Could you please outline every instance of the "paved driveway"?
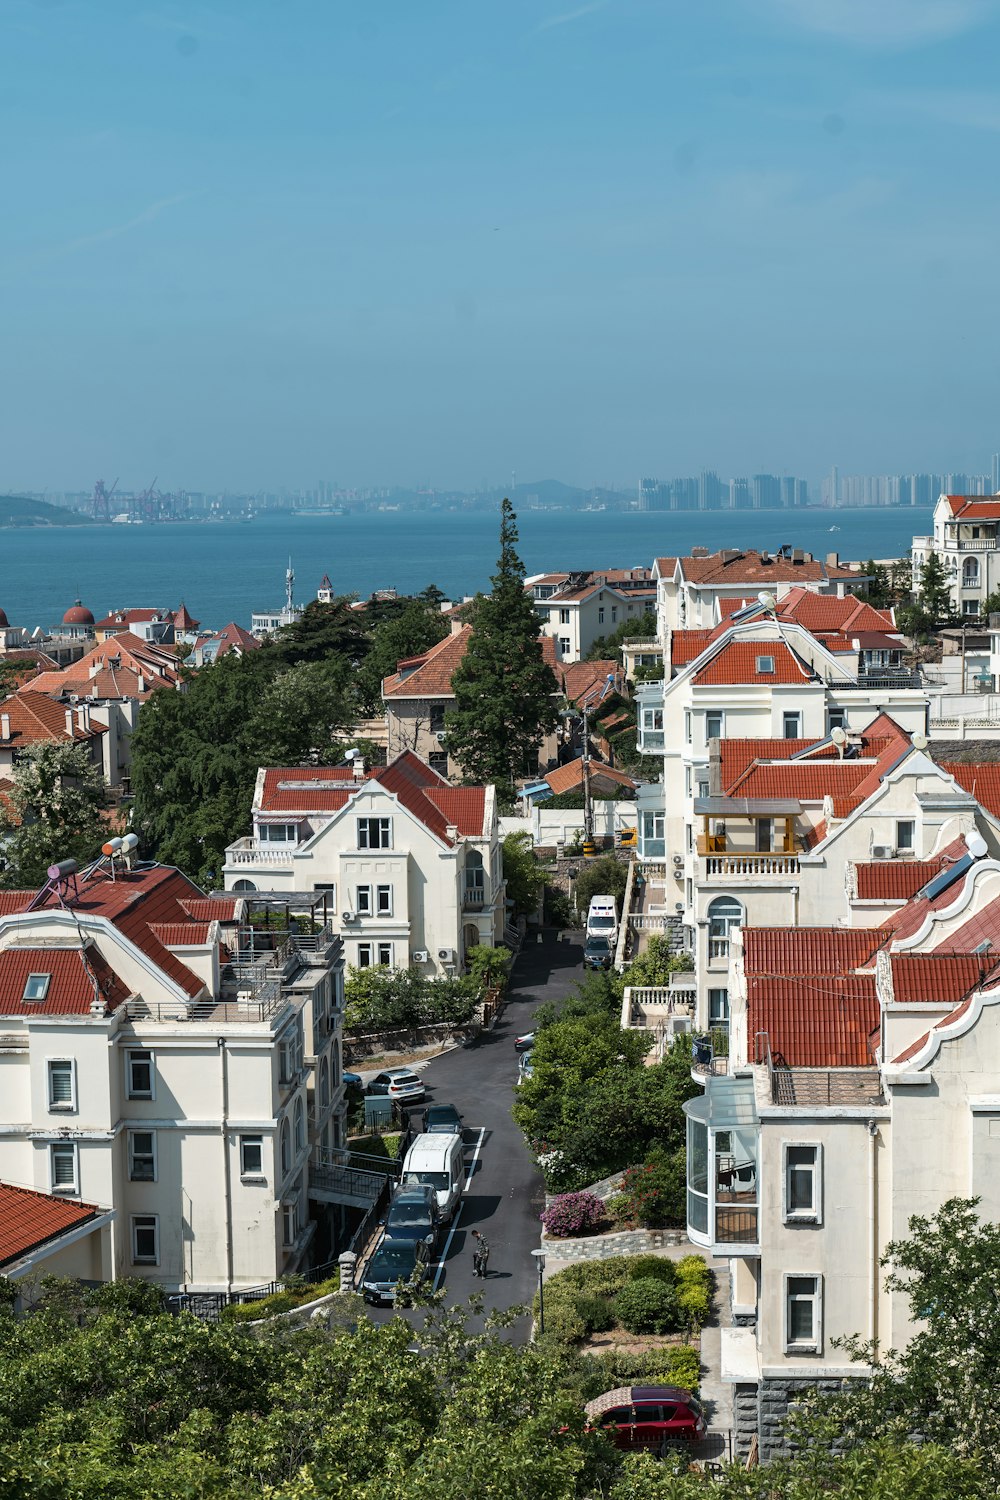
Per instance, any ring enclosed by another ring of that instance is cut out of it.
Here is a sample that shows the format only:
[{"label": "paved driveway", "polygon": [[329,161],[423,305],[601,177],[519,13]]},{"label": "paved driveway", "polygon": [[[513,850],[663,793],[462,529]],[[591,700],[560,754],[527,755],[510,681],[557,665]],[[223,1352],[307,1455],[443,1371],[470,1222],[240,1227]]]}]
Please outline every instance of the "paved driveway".
[{"label": "paved driveway", "polygon": [[[518,1059],[513,1038],[530,1029],[538,1004],[569,995],[582,978],[583,934],[544,932],[542,943],[528,942],[517,959],[508,1003],[496,1027],[469,1047],[454,1050],[418,1068],[428,1087],[430,1101],[454,1103],[464,1117],[467,1164],[474,1167],[458,1214],[443,1245],[436,1275],[450,1302],[463,1302],[473,1290],[482,1291],[486,1310],[529,1303],[538,1282],[531,1250],[539,1246],[539,1216],[544,1203],[543,1185],[509,1112],[515,1096]],[[489,1275],[484,1282],[472,1277],[472,1228],[483,1230],[490,1243]],[[528,1319],[521,1319],[512,1335],[525,1342],[529,1331]],[[389,1309],[368,1309],[376,1320],[392,1315]]]}]

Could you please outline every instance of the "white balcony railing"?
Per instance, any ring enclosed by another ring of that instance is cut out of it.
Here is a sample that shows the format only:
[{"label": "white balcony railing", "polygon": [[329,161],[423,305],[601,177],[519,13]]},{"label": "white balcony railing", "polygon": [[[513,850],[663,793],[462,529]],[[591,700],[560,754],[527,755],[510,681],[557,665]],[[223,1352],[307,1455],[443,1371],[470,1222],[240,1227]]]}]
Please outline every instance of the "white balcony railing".
[{"label": "white balcony railing", "polygon": [[731,853],[708,856],[706,860],[706,877],[713,878],[752,879],[762,877],[786,877],[799,874],[799,860],[797,854],[774,852],[770,853]]},{"label": "white balcony railing", "polygon": [[288,866],[296,846],[290,845],[284,848],[276,848],[271,845],[259,845],[249,838],[244,838],[227,847],[225,858],[225,865]]}]

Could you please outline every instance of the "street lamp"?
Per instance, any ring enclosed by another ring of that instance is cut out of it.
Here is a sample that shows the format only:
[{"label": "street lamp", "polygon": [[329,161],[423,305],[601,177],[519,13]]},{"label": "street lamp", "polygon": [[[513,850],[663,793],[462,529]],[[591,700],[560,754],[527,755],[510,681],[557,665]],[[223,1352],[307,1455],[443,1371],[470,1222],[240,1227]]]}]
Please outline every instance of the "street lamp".
[{"label": "street lamp", "polygon": [[544,1291],[543,1276],[546,1258],[546,1252],[542,1249],[535,1249],[530,1252],[536,1260],[538,1269],[538,1289],[539,1303],[538,1336],[544,1335]]}]

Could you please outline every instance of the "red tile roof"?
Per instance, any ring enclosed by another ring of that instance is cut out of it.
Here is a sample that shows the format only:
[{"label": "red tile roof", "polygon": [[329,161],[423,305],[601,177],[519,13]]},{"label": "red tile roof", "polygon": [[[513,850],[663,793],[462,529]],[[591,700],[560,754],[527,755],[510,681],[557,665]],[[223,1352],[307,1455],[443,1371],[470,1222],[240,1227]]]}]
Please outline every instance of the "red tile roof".
[{"label": "red tile roof", "polygon": [[[916,895],[901,908],[884,919],[883,926],[890,931],[892,939],[897,942],[913,935],[919,930],[930,913],[947,908],[955,902],[963,888],[964,879],[959,879],[939,892],[933,899],[929,900],[924,896]],[[967,853],[964,838],[959,837],[940,852],[942,867],[953,864]]]},{"label": "red tile roof", "polygon": [[[112,1011],[129,997],[127,988],[107,964],[98,950],[91,945],[84,950],[79,947],[11,947],[0,950],[0,1015],[88,1015],[96,1000],[101,999],[106,1011]],[[34,974],[49,974],[50,978],[46,997],[40,1001],[25,1001],[24,994],[27,977]]]},{"label": "red tile roof", "polygon": [[165,620],[169,618],[169,613],[158,609],[144,608],[118,610],[95,622],[95,629],[115,629],[135,623],[142,623],[154,620]]},{"label": "red tile roof", "polygon": [[967,496],[959,495],[946,495],[946,501],[954,516],[963,520],[974,520],[981,519],[1000,520],[1000,497]]},{"label": "red tile roof", "polygon": [[672,667],[679,668],[685,666],[699,656],[715,636],[715,631],[707,629],[678,629],[670,632],[670,659]]},{"label": "red tile roof", "polygon": [[727,795],[751,798],[797,798],[803,801],[821,801],[827,795],[833,797],[835,808],[839,798],[855,798],[859,787],[867,778],[874,763],[870,761],[783,761],[771,764],[755,763],[728,790]]},{"label": "red tile roof", "polygon": [[181,680],[178,661],[173,649],[147,642],[127,631],[122,631],[90,649],[81,659],[60,670],[43,672],[27,685],[32,692],[59,696],[145,699],[151,691],[163,686],[177,687]]},{"label": "red tile roof", "polygon": [[[93,723],[88,730],[80,728],[77,715],[34,689],[41,678],[34,678],[18,692],[0,701],[0,714],[10,715],[10,737],[1,741],[20,751],[35,743],[71,740],[75,743],[85,743],[107,733],[107,726]],[[72,714],[72,732],[67,727],[67,713]]]},{"label": "red tile roof", "polygon": [[[596,700],[603,694],[622,690],[624,686],[624,672],[620,661],[608,659],[570,663],[559,663],[555,668],[557,680],[570,703],[577,704],[585,701],[590,708],[596,707]],[[609,674],[613,678],[612,687],[607,687]]]},{"label": "red tile roof", "polygon": [[859,630],[872,631],[895,631],[895,624],[892,609],[877,609],[865,600],[852,596],[843,599],[801,588],[793,588],[779,601],[777,613],[783,619],[796,621],[812,632],[823,631],[852,634]]},{"label": "red tile roof", "polygon": [[857,900],[905,901],[918,893],[942,868],[941,859],[931,861],[889,860],[856,863]]},{"label": "red tile roof", "polygon": [[[543,778],[556,795],[581,788],[583,784],[583,764],[581,756],[549,773]],[[638,784],[625,773],[592,759],[590,765],[591,786],[603,782],[621,787],[634,792]]]},{"label": "red tile roof", "polygon": [[[452,697],[451,683],[453,675],[465,654],[473,628],[467,624],[458,631],[446,637],[422,656],[409,659],[399,667],[408,666],[409,670],[399,670],[383,680],[382,689],[383,698],[418,699]],[[555,672],[560,671],[556,643],[550,636],[542,635],[540,639],[543,658]]]},{"label": "red tile roof", "polygon": [[[711,660],[696,673],[693,680],[699,685],[780,684],[797,684],[814,679],[815,674],[784,642],[772,640],[758,642],[741,640],[733,640],[724,645]],[[774,661],[774,672],[758,672],[758,659],[769,657]]]},{"label": "red tile roof", "polygon": [[772,977],[748,979],[748,1035],[755,1039],[759,1033],[767,1034],[772,1060],[777,1065],[815,1068],[864,1067],[873,1065],[872,1036],[881,1021],[873,974],[810,973],[807,977]]},{"label": "red tile roof", "polygon": [[446,826],[455,826],[460,836],[478,837],[484,834],[485,798],[485,788],[481,787],[450,787],[426,789],[424,795],[438,810],[446,820]]},{"label": "red tile roof", "polygon": [[923,1002],[954,1005],[983,985],[1000,963],[1000,953],[979,955],[955,951],[944,953],[939,950],[930,953],[890,954],[893,995],[896,1003],[912,1003]]},{"label": "red tile roof", "polygon": [[242,899],[238,894],[230,897],[201,897],[181,900],[180,904],[183,910],[196,922],[217,920],[221,922],[233,922],[236,918],[236,908]]},{"label": "red tile roof", "polygon": [[151,923],[150,929],[164,946],[170,948],[185,946],[205,946],[210,942],[211,926],[209,922],[193,922]]},{"label": "red tile roof", "polygon": [[947,762],[941,763],[941,769],[949,774],[991,814],[1000,818],[1000,763],[965,763]]},{"label": "red tile roof", "polygon": [[838,974],[873,965],[876,952],[894,935],[886,924],[878,928],[785,928],[743,927],[744,966],[747,977],[769,975],[778,977],[819,973]]},{"label": "red tile roof", "polygon": [[351,794],[372,775],[369,770],[363,779],[356,778],[352,767],[321,767],[267,768],[264,772],[263,786],[258,808],[261,813],[283,812],[307,814],[311,812],[334,812],[345,806]]},{"label": "red tile roof", "polygon": [[7,1267],[47,1243],[99,1216],[103,1211],[91,1204],[55,1196],[0,1182],[0,1269]]},{"label": "red tile roof", "polygon": [[673,575],[673,564],[679,561],[682,574],[687,581],[710,586],[744,585],[759,589],[778,582],[825,582],[830,579],[860,577],[856,571],[839,565],[827,565],[804,553],[798,562],[770,553],[768,563],[762,563],[760,552],[752,550],[743,551],[732,549],[705,556],[657,559],[656,567],[660,577]]}]

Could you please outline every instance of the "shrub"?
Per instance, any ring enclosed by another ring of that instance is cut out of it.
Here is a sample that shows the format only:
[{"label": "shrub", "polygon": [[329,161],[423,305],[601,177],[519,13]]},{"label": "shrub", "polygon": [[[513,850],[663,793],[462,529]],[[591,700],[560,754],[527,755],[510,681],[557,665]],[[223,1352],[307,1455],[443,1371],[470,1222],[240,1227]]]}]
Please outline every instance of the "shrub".
[{"label": "shrub", "polygon": [[[579,1311],[574,1301],[564,1297],[550,1297],[546,1286],[545,1313],[545,1337],[564,1344],[576,1343],[584,1337],[587,1331],[586,1321]],[[533,1314],[537,1325],[539,1313],[538,1297],[536,1292],[533,1302]]]},{"label": "shrub", "polygon": [[589,1368],[581,1388],[581,1401],[586,1401],[620,1386],[648,1384],[666,1384],[697,1392],[700,1379],[700,1359],[697,1347],[685,1344],[636,1352],[620,1349],[612,1349],[586,1356]]},{"label": "shrub", "polygon": [[649,1226],[682,1221],[685,1213],[685,1153],[683,1147],[671,1153],[655,1147],[649,1151],[643,1165],[626,1169],[622,1181],[622,1192],[630,1199],[633,1214],[641,1224]]},{"label": "shrub", "polygon": [[635,1334],[652,1333],[659,1334],[677,1330],[682,1320],[675,1287],[650,1276],[629,1281],[618,1294],[615,1303],[616,1317],[623,1327]]},{"label": "shrub", "polygon": [[668,1257],[651,1254],[630,1257],[630,1280],[643,1279],[654,1279],[672,1286],[676,1283],[676,1269],[674,1263]]},{"label": "shrub", "polygon": [[689,1255],[678,1262],[675,1268],[677,1280],[678,1302],[693,1332],[699,1330],[707,1320],[711,1311],[713,1285],[711,1272],[703,1258],[696,1255]]},{"label": "shrub", "polygon": [[622,1224],[629,1221],[633,1218],[631,1199],[626,1193],[619,1193],[611,1196],[607,1201],[605,1205],[608,1216],[616,1224]]},{"label": "shrub", "polygon": [[547,881],[544,890],[544,921],[550,926],[569,929],[574,923],[573,911],[568,895],[560,888]]},{"label": "shrub", "polygon": [[546,1232],[554,1237],[568,1237],[592,1231],[603,1224],[606,1216],[603,1202],[592,1193],[583,1191],[566,1193],[554,1199],[550,1206],[540,1216]]},{"label": "shrub", "polygon": [[589,1294],[581,1294],[576,1297],[573,1303],[575,1310],[584,1323],[586,1333],[603,1332],[611,1329],[615,1326],[616,1318],[611,1302],[605,1297]]}]

